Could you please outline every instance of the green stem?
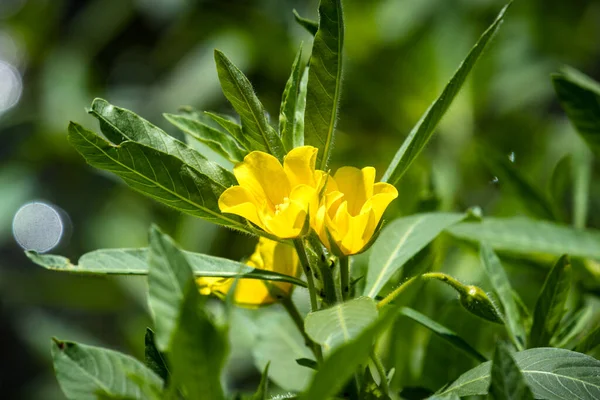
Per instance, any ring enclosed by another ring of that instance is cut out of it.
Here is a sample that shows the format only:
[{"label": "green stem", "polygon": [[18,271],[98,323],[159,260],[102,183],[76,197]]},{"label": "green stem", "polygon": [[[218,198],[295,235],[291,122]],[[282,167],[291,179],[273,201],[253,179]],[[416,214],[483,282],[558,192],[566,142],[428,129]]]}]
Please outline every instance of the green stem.
[{"label": "green stem", "polygon": [[371,358],[377,370],[380,377],[380,387],[384,395],[389,395],[389,384],[388,386],[386,371],[381,361],[374,348],[371,353]]},{"label": "green stem", "polygon": [[297,308],[289,296],[282,299],[282,304],[288,313],[305,340],[305,344],[309,347],[315,356],[319,364],[322,363],[323,358],[322,353],[321,346],[314,342],[307,334],[304,328],[304,322],[302,317]]},{"label": "green stem", "polygon": [[349,259],[346,255],[339,258],[340,268],[340,278],[341,286],[342,300],[345,301],[349,296],[350,289],[349,286]]},{"label": "green stem", "polygon": [[416,276],[411,278],[399,285],[396,289],[383,299],[377,304],[377,308],[379,309],[385,306],[391,302],[403,292],[409,285],[420,277],[421,276]]},{"label": "green stem", "polygon": [[303,269],[306,276],[311,306],[311,311],[318,311],[316,292],[313,276],[310,264],[308,258],[303,240],[301,238],[297,238],[293,240],[299,259],[301,265]]}]

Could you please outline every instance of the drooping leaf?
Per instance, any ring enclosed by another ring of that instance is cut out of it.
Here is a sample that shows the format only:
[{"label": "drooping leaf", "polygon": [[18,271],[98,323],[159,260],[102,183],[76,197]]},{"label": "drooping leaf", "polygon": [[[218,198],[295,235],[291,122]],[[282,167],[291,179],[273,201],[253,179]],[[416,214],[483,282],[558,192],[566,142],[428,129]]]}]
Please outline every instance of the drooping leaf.
[{"label": "drooping leaf", "polygon": [[589,351],[593,349],[600,344],[600,325],[598,325],[583,338],[576,348],[576,351],[583,353],[587,353]]},{"label": "drooping leaf", "polygon": [[265,109],[255,93],[250,82],[240,70],[219,50],[215,50],[215,58],[219,78],[223,92],[241,118],[243,131],[247,138],[251,141],[252,149],[267,152],[282,160],[285,153],[281,139],[275,130],[269,123],[265,114]]},{"label": "drooping leaf", "polygon": [[308,85],[307,89],[305,119],[305,144],[313,146],[319,149],[317,160],[317,169],[326,170],[327,165],[331,151],[334,137],[341,91],[341,84],[344,32],[344,26],[341,0],[321,0],[319,7],[319,26],[315,35],[309,67]]},{"label": "drooping leaf", "polygon": [[534,400],[533,395],[526,382],[518,366],[512,356],[507,346],[500,342],[497,346],[495,351],[491,369],[491,379],[489,392],[495,400]]},{"label": "drooping leaf", "polygon": [[258,389],[257,390],[253,395],[251,399],[252,400],[267,400],[268,388],[269,379],[268,376],[268,372],[270,363],[267,363],[267,364],[264,369],[262,374]]},{"label": "drooping leaf", "polygon": [[446,327],[434,321],[425,315],[411,308],[403,307],[400,310],[400,314],[409,318],[429,329],[435,334],[455,347],[463,351],[467,354],[479,361],[485,361],[488,359],[485,357],[454,332]]},{"label": "drooping leaf", "polygon": [[373,299],[366,297],[360,297],[343,303],[338,304],[326,309],[309,313],[305,320],[305,329],[307,334],[317,343],[323,346],[326,351],[330,351],[351,340],[363,331],[368,326],[377,319],[378,313],[376,304]]},{"label": "drooping leaf", "polygon": [[249,226],[236,216],[222,214],[218,207],[218,199],[220,195],[226,188],[193,169],[176,157],[132,141],[126,141],[117,146],[111,144],[92,132],[73,122],[69,126],[69,141],[82,155],[90,165],[114,173],[119,176],[133,189],[147,195],[160,202],[178,210],[207,220],[222,225],[246,232],[250,231]]},{"label": "drooping leaf", "polygon": [[214,126],[208,121],[208,117],[202,119],[200,114],[195,116],[189,115],[163,114],[166,119],[181,130],[191,136],[195,139],[205,144],[217,153],[234,163],[242,161],[247,152],[241,148],[235,140],[225,131]]},{"label": "drooping leaf", "polygon": [[75,400],[95,400],[99,394],[122,399],[136,399],[145,398],[160,399],[163,383],[160,377],[135,359],[127,355],[114,351],[67,341],[62,341],[55,338],[52,344],[52,354],[56,376],[61,387],[67,398]]},{"label": "drooping leaf", "polygon": [[504,315],[509,334],[513,342],[520,351],[525,348],[526,332],[524,327],[521,322],[522,318],[515,298],[517,295],[513,290],[507,275],[499,259],[490,246],[483,242],[480,249],[480,257],[481,263],[494,291],[501,303],[504,310]]},{"label": "drooping leaf", "polygon": [[364,295],[374,298],[391,277],[410,259],[440,234],[443,230],[465,218],[465,214],[455,213],[429,213],[400,218],[395,220],[384,227],[378,239],[373,246],[369,260],[369,268],[367,274]]},{"label": "drooping leaf", "polygon": [[317,32],[319,27],[318,22],[305,18],[301,17],[295,9],[294,8],[293,13],[294,17],[297,23],[305,29],[311,34],[315,36]]},{"label": "drooping leaf", "polygon": [[[145,248],[137,249],[105,249],[97,250],[84,254],[79,260],[77,265],[72,264],[67,257],[48,254],[39,254],[31,251],[25,253],[35,263],[50,270],[69,272],[80,274],[119,275],[148,275],[148,267],[147,258],[149,249]],[[242,263],[218,257],[192,252],[182,251],[191,267],[195,276],[214,277],[235,277],[239,275],[245,278],[286,282],[305,287],[306,283],[300,279],[273,271],[257,269]]]},{"label": "drooping leaf", "polygon": [[464,222],[450,227],[446,229],[449,233],[458,238],[474,242],[485,242],[496,251],[504,251],[521,254],[538,253],[556,255],[568,254],[574,257],[590,258],[600,260],[600,232],[590,229],[580,230],[564,225],[521,217],[505,218],[491,218],[486,218],[481,222]]},{"label": "drooping leaf", "polygon": [[395,185],[397,184],[399,180],[429,141],[436,127],[460,90],[471,70],[498,29],[503,19],[505,13],[509,5],[507,5],[500,12],[495,20],[481,36],[444,89],[442,93],[431,105],[426,111],[416,125],[409,134],[396,154],[383,176],[382,181]]},{"label": "drooping leaf", "polygon": [[300,399],[326,399],[333,396],[344,387],[344,384],[348,381],[359,365],[364,364],[369,358],[374,340],[382,332],[393,322],[397,315],[397,309],[390,308],[382,312],[381,316],[363,330],[351,340],[336,348],[325,360],[315,375],[307,390],[300,397]]},{"label": "drooping leaf", "polygon": [[168,383],[170,374],[165,354],[164,354],[157,349],[155,342],[155,336],[153,331],[147,327],[145,337],[145,365],[162,378],[166,385]]},{"label": "drooping leaf", "polygon": [[570,262],[567,256],[562,256],[555,264],[548,274],[537,300],[533,316],[533,323],[530,334],[529,347],[543,347],[549,345],[551,339],[556,332],[565,312],[565,306],[569,292],[571,283],[571,267]]},{"label": "drooping leaf", "polygon": [[226,188],[237,183],[232,173],[215,163],[208,160],[197,151],[184,143],[172,137],[162,130],[129,110],[117,107],[102,99],[94,99],[90,113],[99,120],[102,131],[109,140],[118,145],[126,141],[136,142],[178,158],[195,171],[206,176],[217,184]]},{"label": "drooping leaf", "polygon": [[560,102],[567,115],[581,136],[586,142],[596,156],[600,156],[600,84],[581,72],[569,67],[565,67],[560,73],[552,75],[552,81]]},{"label": "drooping leaf", "polygon": [[[586,355],[568,350],[552,348],[535,348],[513,354],[516,363],[524,377],[535,398],[554,400],[559,400],[575,398],[589,400],[600,398],[600,374],[594,372],[600,370],[600,361]],[[444,390],[442,394],[456,394],[461,397],[479,395],[484,395],[489,391],[491,362],[486,362],[460,376],[457,380]]]},{"label": "drooping leaf", "polygon": [[303,70],[301,61],[302,51],[302,46],[301,46],[292,65],[292,72],[287,82],[283,93],[279,118],[279,131],[286,152],[303,144],[303,131],[298,130],[298,125],[295,119],[303,117],[303,112],[299,115],[297,112],[300,99],[300,90]]}]

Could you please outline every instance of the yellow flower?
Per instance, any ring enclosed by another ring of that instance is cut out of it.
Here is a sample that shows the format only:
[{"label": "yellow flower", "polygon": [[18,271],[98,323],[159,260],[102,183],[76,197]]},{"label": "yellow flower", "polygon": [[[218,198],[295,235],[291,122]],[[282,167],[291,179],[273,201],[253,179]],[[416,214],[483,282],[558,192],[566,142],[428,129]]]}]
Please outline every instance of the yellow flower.
[{"label": "yellow flower", "polygon": [[341,167],[333,177],[328,179],[325,193],[312,225],[322,241],[328,248],[332,248],[325,229],[327,228],[332,239],[344,255],[356,254],[362,250],[372,237],[386,208],[398,195],[396,188],[389,184],[381,182],[375,184],[375,169],[371,167],[366,167],[361,170],[353,167]]},{"label": "yellow flower", "polygon": [[264,230],[280,238],[294,238],[300,236],[311,203],[313,208],[318,207],[318,190],[325,174],[321,171],[315,169],[316,158],[318,149],[310,146],[302,146],[292,150],[285,156],[283,165],[272,155],[258,151],[253,151],[245,157],[243,162],[237,164],[234,168],[234,174],[240,186],[229,187],[219,198],[219,207],[222,212],[236,214],[245,218]]},{"label": "yellow flower", "polygon": [[[260,238],[255,251],[245,263],[252,267],[277,272],[295,277],[299,276],[299,261],[295,249],[291,246],[264,238]],[[290,295],[293,288],[291,283],[266,281],[255,279],[240,279],[237,283],[233,300],[238,305],[249,307],[254,307],[271,304],[277,301],[277,295]],[[234,282],[234,278],[200,277],[197,281],[201,294],[206,295],[214,294],[222,298],[226,296]]]}]

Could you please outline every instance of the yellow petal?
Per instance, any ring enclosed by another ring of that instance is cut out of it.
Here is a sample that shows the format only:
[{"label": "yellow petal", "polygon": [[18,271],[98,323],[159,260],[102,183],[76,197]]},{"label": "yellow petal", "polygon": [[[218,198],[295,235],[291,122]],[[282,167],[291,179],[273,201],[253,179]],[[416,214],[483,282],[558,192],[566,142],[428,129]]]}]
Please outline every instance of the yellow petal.
[{"label": "yellow petal", "polygon": [[366,202],[360,212],[367,212],[370,208],[374,211],[377,221],[379,221],[388,206],[392,201],[398,197],[398,192],[396,188],[392,185],[380,182],[374,185],[374,195]]},{"label": "yellow petal", "polygon": [[372,196],[375,177],[375,169],[372,167],[366,167],[361,170],[353,167],[342,167],[336,171],[334,178],[340,192],[344,193],[345,199],[348,203],[348,212],[352,215],[358,215],[365,202]]},{"label": "yellow petal", "polygon": [[234,168],[234,174],[240,185],[250,191],[258,200],[265,199],[269,206],[274,207],[275,205],[283,203],[283,199],[289,195],[291,189],[289,181],[279,161],[273,155],[258,151],[253,151],[244,157],[244,161],[237,164]]},{"label": "yellow petal", "polygon": [[249,190],[244,187],[238,186],[234,186],[227,189],[221,195],[218,202],[219,208],[222,212],[235,214],[243,217],[262,228],[264,228],[259,217],[258,212],[260,205],[254,195]]},{"label": "yellow petal", "polygon": [[316,187],[318,182],[316,181],[315,170],[316,159],[318,150],[317,148],[310,146],[302,146],[291,150],[284,158],[284,165],[283,167],[292,187],[302,184],[308,185],[312,187]]},{"label": "yellow petal", "polygon": [[366,229],[369,221],[369,212],[355,216],[350,216],[348,219],[348,224],[346,232],[341,243],[341,247],[345,254],[349,255],[358,253],[365,245],[367,241],[365,240],[364,235]]}]

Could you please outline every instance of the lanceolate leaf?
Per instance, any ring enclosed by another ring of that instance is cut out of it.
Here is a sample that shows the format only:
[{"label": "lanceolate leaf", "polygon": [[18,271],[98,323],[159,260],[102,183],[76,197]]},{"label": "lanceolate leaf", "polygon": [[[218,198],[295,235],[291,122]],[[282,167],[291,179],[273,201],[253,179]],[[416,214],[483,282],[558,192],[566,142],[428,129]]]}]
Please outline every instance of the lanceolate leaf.
[{"label": "lanceolate leaf", "polygon": [[449,227],[447,231],[458,238],[474,242],[486,242],[495,250],[523,254],[539,253],[555,255],[569,254],[574,257],[591,258],[600,260],[600,232],[591,229],[583,230],[574,229],[568,226],[549,222],[520,217],[513,218],[486,218],[481,222],[465,222]]},{"label": "lanceolate leaf", "polygon": [[491,39],[498,29],[502,21],[508,5],[501,10],[496,19],[488,29],[484,32],[444,89],[442,93],[432,104],[421,118],[405,140],[384,174],[382,181],[396,185],[400,179],[425,146],[430,139],[436,127],[460,90],[471,70]]},{"label": "lanceolate leaf", "polygon": [[317,169],[326,170],[334,136],[341,91],[341,83],[344,31],[344,26],[341,0],[321,0],[319,8],[319,28],[314,39],[310,62],[306,102],[305,123],[305,144],[319,148],[317,160]]},{"label": "lanceolate leaf", "polygon": [[533,323],[530,334],[530,347],[543,347],[549,345],[550,340],[557,331],[561,320],[565,312],[565,305],[570,288],[571,280],[571,266],[567,256],[562,256],[556,263],[548,274],[536,303],[533,316]]},{"label": "lanceolate leaf", "polygon": [[138,399],[143,398],[160,399],[163,383],[157,375],[134,358],[118,352],[106,349],[53,339],[52,354],[56,376],[62,390],[69,399],[78,400],[95,400],[99,394],[114,398]]},{"label": "lanceolate leaf", "polygon": [[[25,254],[35,263],[50,270],[76,273],[80,274],[143,275],[148,274],[148,249],[143,248],[139,249],[105,249],[97,250],[84,254],[79,260],[77,265],[72,264],[69,259],[61,256],[46,254],[40,254],[30,251]],[[245,264],[228,259],[197,253],[182,251],[192,269],[195,276],[216,277],[235,277],[239,275],[244,278],[287,282],[306,287],[306,283],[297,278],[272,271],[263,270],[251,267]]]},{"label": "lanceolate leaf", "polygon": [[[552,400],[577,399],[591,400],[600,398],[600,374],[593,372],[600,370],[600,361],[580,353],[562,349],[550,348],[537,348],[514,353],[514,359],[532,392],[535,398]],[[444,390],[441,394],[456,394],[461,397],[479,395],[484,395],[489,391],[491,362],[486,362],[460,376],[457,380]]]},{"label": "lanceolate leaf", "polygon": [[372,298],[361,297],[334,306],[326,309],[314,312],[308,314],[305,320],[305,329],[307,334],[317,343],[323,346],[325,350],[330,351],[351,340],[363,331],[363,329],[377,319],[378,315],[377,306]]},{"label": "lanceolate leaf", "polygon": [[241,144],[244,149],[248,150],[252,150],[252,145],[248,137],[243,134],[242,126],[237,123],[233,117],[214,113],[205,111],[204,114],[210,118],[219,125],[227,131],[237,142]]},{"label": "lanceolate leaf", "polygon": [[491,381],[489,391],[495,400],[534,400],[533,395],[526,382],[518,366],[512,357],[507,346],[500,342],[496,348],[491,369]]},{"label": "lanceolate leaf", "polygon": [[521,316],[515,298],[516,294],[513,290],[507,275],[499,259],[488,244],[482,243],[480,251],[480,257],[483,268],[490,282],[504,309],[504,315],[509,335],[519,350],[524,349],[526,338],[526,332],[524,327],[521,323]]},{"label": "lanceolate leaf", "polygon": [[252,150],[259,150],[267,152],[282,160],[285,153],[281,139],[270,125],[266,117],[264,108],[255,93],[250,82],[244,75],[222,52],[215,50],[215,60],[217,65],[217,69],[223,92],[226,97],[240,116],[244,133],[251,141],[253,146]]},{"label": "lanceolate leaf", "polygon": [[128,110],[114,106],[102,99],[95,99],[89,112],[99,120],[102,131],[110,141],[118,145],[125,141],[131,141],[139,143],[178,158],[197,172],[202,174],[225,188],[237,184],[233,174],[217,164],[208,160],[197,151],[191,148],[184,143],[172,137],[159,128],[132,112]]},{"label": "lanceolate leaf", "polygon": [[391,277],[410,259],[438,236],[443,230],[465,218],[465,214],[455,213],[430,213],[428,214],[420,214],[402,218],[395,220],[384,227],[378,239],[373,246],[369,260],[369,268],[367,274],[364,295],[374,298]]},{"label": "lanceolate leaf", "polygon": [[572,68],[564,68],[562,72],[552,76],[554,87],[561,104],[574,126],[593,152],[598,156],[600,155],[600,84],[584,74]]},{"label": "lanceolate leaf", "polygon": [[135,142],[127,141],[123,142],[119,145],[112,145],[94,133],[73,122],[69,126],[69,141],[83,156],[90,165],[114,173],[119,176],[132,188],[182,212],[203,218],[212,222],[250,233],[250,228],[239,217],[222,214],[218,207],[218,199],[220,195],[226,188],[193,169],[176,157]]},{"label": "lanceolate leaf", "polygon": [[319,27],[318,22],[305,18],[301,17],[295,9],[293,11],[294,17],[297,23],[307,30],[310,33],[314,36],[315,36],[317,32]]},{"label": "lanceolate leaf", "polygon": [[242,161],[247,152],[239,147],[236,141],[226,132],[211,125],[208,121],[200,119],[200,115],[196,116],[188,115],[164,114],[165,118],[174,125],[197,140],[205,144],[210,148],[227,159],[235,163]]},{"label": "lanceolate leaf", "polygon": [[406,307],[402,307],[399,312],[405,316],[424,326],[444,340],[479,361],[486,361],[487,359],[471,346],[463,339],[454,332],[442,325],[438,323],[421,313],[411,308]]},{"label": "lanceolate leaf", "polygon": [[155,342],[155,336],[153,331],[147,327],[145,337],[145,365],[162,378],[165,383],[168,383],[169,377],[170,374],[165,355],[157,349]]},{"label": "lanceolate leaf", "polygon": [[268,376],[268,372],[270,363],[267,363],[267,364],[263,371],[259,385],[258,389],[257,390],[252,397],[251,400],[267,400],[268,388],[269,379]]},{"label": "lanceolate leaf", "polygon": [[303,139],[303,132],[297,130],[298,126],[296,122],[296,118],[302,116],[297,114],[302,76],[302,64],[301,62],[302,50],[301,46],[292,65],[292,71],[285,88],[282,99],[279,120],[279,130],[285,150],[288,152],[295,147],[302,145]]}]

